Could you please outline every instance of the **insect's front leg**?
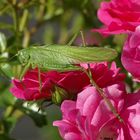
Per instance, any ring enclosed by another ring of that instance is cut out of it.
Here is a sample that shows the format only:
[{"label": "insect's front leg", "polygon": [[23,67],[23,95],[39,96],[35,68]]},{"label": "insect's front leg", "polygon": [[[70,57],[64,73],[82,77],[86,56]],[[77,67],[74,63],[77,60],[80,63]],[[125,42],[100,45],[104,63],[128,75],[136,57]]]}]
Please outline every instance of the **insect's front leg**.
[{"label": "insect's front leg", "polygon": [[29,68],[30,66],[30,62],[28,62],[26,66],[25,64],[25,67],[24,67],[22,72],[21,73],[19,77],[20,81],[21,81],[23,77]]},{"label": "insect's front leg", "polygon": [[26,67],[24,67],[22,72],[21,73],[19,77],[20,82],[22,85],[25,90],[26,88],[26,87],[24,83],[23,84],[22,79],[25,74],[29,68],[30,67],[30,63],[28,61],[27,65],[24,66]]}]

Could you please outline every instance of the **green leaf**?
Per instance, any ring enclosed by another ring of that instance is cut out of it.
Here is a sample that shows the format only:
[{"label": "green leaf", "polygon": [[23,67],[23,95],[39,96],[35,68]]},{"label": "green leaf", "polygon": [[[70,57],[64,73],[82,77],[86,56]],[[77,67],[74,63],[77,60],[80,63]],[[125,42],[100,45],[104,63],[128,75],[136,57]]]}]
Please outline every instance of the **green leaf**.
[{"label": "green leaf", "polygon": [[12,116],[10,117],[4,118],[3,122],[6,133],[10,133],[13,129],[15,126],[17,122],[17,118]]},{"label": "green leaf", "polygon": [[104,61],[108,61],[112,60],[117,56],[117,52],[114,50],[109,48],[93,47],[81,47],[62,45],[49,45],[51,46],[43,47],[33,47],[24,49],[19,51],[18,53],[18,57],[20,62],[25,65],[29,63],[30,65],[31,63],[32,68],[38,67],[42,69],[51,69],[62,70],[60,69],[66,70],[77,69],[77,67],[73,66],[73,64],[86,63],[99,62]]},{"label": "green leaf", "polygon": [[11,81],[9,81],[9,80],[5,78],[0,76],[0,108],[4,108],[4,109],[8,106],[14,104],[15,98],[10,92],[9,90]]},{"label": "green leaf", "polygon": [[1,64],[0,67],[0,73],[1,73],[6,77],[9,79],[12,77],[13,77],[12,69],[10,65],[6,63],[5,64]]},{"label": "green leaf", "polygon": [[28,111],[28,116],[30,116],[34,121],[36,125],[36,126],[41,127],[46,126],[44,125],[48,125],[47,124],[46,114],[41,114],[37,112],[31,111],[31,109],[29,113]]},{"label": "green leaf", "polygon": [[0,29],[8,29],[13,31],[13,26],[10,24],[6,24],[8,23],[1,22],[0,25]]},{"label": "green leaf", "polygon": [[45,126],[46,124],[47,126],[47,117],[46,119],[47,114],[44,112],[40,112],[34,111],[30,109],[25,107],[21,107],[20,110],[21,111],[27,115],[33,120],[36,125],[36,126],[41,127]]},{"label": "green leaf", "polygon": [[4,34],[0,32],[0,52],[3,52],[6,48],[7,45],[6,38]]}]

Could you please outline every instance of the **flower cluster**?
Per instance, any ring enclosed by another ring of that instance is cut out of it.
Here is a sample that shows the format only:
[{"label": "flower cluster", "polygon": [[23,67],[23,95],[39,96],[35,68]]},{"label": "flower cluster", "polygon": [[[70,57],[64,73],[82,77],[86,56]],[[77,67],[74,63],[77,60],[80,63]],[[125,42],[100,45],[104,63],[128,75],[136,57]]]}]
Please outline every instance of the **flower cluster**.
[{"label": "flower cluster", "polygon": [[109,2],[103,2],[102,1],[101,6],[98,11],[98,16],[101,22],[104,23],[105,28],[104,26],[102,29],[99,29],[95,30],[103,34],[116,34],[123,33],[128,35],[128,37],[123,48],[122,56],[121,60],[123,65],[126,69],[129,72],[133,75],[136,80],[139,80],[140,78],[140,71],[139,73],[140,64],[139,66],[140,58],[139,60],[140,46],[139,48],[140,42],[139,40],[140,36],[140,1],[136,0],[121,0],[123,1],[117,0],[112,0]]},{"label": "flower cluster", "polygon": [[140,53],[140,26],[138,26],[135,31],[136,32],[133,32],[129,33],[128,37],[125,43],[122,54],[122,58],[121,58],[123,66],[124,66],[127,71],[131,73],[136,80],[140,80],[140,70],[139,72],[140,64],[140,55],[139,57]]},{"label": "flower cluster", "polygon": [[84,90],[80,93],[78,95],[77,101],[67,101],[69,100],[64,101],[61,107],[61,108],[63,115],[63,119],[59,121],[54,121],[54,125],[59,127],[59,130],[62,137],[66,140],[103,140],[107,139],[114,140],[139,140],[140,136],[140,128],[139,124],[140,116],[140,103],[139,101],[140,97],[140,93],[136,93],[133,95],[126,94],[123,87],[120,87],[120,85],[115,84],[104,89],[104,91],[112,103],[119,113],[122,119],[123,119],[123,123],[117,118],[115,117],[104,100],[99,95],[95,88],[91,87],[89,87]]},{"label": "flower cluster", "polygon": [[[96,88],[92,86],[88,86],[83,90],[79,93],[76,101],[72,101],[66,100],[61,104],[61,109],[63,116],[62,120],[56,121],[52,124],[58,127],[61,135],[65,140],[103,140],[107,139],[116,140],[139,140],[140,134],[140,128],[137,124],[140,120],[140,90],[136,93],[132,94],[127,94],[124,81],[124,75],[120,73],[118,67],[117,69],[114,62],[108,71],[104,76],[104,71],[100,71],[101,66],[105,66],[101,63],[97,65],[95,64],[91,65],[92,68],[98,70],[97,75],[100,73],[101,80],[97,82],[97,79],[96,82],[102,88],[104,93],[120,116],[120,118],[117,118],[108,104],[105,99],[101,96],[99,92]],[[109,79],[109,75],[112,73],[114,74]],[[93,77],[94,81],[97,78]]]},{"label": "flower cluster", "polygon": [[[125,86],[122,78],[122,82],[114,82],[106,75],[105,79],[109,80],[107,81],[106,86],[102,86],[103,91],[109,100],[120,116],[121,120],[115,116],[113,112],[107,103],[104,98],[99,95],[99,91],[94,87],[90,86],[85,88],[82,92],[79,93],[76,101],[71,101],[65,100],[62,104],[61,108],[63,115],[62,120],[56,121],[54,122],[54,126],[57,126],[62,137],[66,140],[103,140],[107,139],[114,140],[140,140],[140,129],[139,125],[140,119],[140,90],[132,94],[128,94],[125,90]],[[140,78],[140,57],[139,59],[140,53],[140,2],[137,0],[112,0],[109,2],[102,2],[99,10],[98,11],[98,16],[101,22],[104,23],[104,27],[100,29],[93,30],[98,31],[104,35],[115,34],[123,33],[129,35],[124,45],[121,58],[122,63],[124,67],[133,77],[133,78],[139,82]],[[103,80],[99,81],[96,81],[97,85],[102,84]],[[93,77],[94,81],[97,78]],[[102,72],[99,73],[102,75]]]},{"label": "flower cluster", "polygon": [[[41,80],[41,84],[39,81],[39,77],[38,70],[37,69],[33,70],[29,70],[24,76],[22,80],[14,79],[12,81],[13,85],[14,85],[10,90],[13,94],[17,98],[30,101],[31,100],[46,99],[50,99],[53,94],[54,89],[55,85],[65,90],[70,96],[74,96],[78,94],[80,92],[86,87],[90,85],[90,81],[88,77],[85,72],[81,71],[60,72],[55,71],[43,72],[40,73]],[[98,83],[101,88],[111,84],[114,83],[122,81],[125,77],[125,75],[121,73],[119,73],[120,69],[116,67],[115,61],[114,64],[113,62],[110,68],[109,67],[108,63],[105,62],[103,63],[90,64],[92,74],[94,78],[94,80]],[[81,68],[83,68],[87,69],[87,64],[81,64]],[[41,92],[40,89],[40,84],[41,86]]]},{"label": "flower cluster", "polygon": [[112,34],[127,33],[129,31],[135,31],[135,29],[139,24],[140,26],[140,4],[139,0],[112,0],[109,2],[103,2],[102,1],[101,6],[98,11],[98,17],[101,22],[105,25],[103,28],[98,30],[100,32],[104,34]]},{"label": "flower cluster", "polygon": [[[54,96],[56,87],[58,87],[57,89],[62,91],[68,98],[63,98],[60,103],[62,102],[61,106],[62,116],[62,120],[54,121],[53,125],[58,127],[60,134],[64,140],[140,140],[140,90],[130,94],[126,91],[125,78],[125,74],[121,73],[119,68],[117,68],[116,63],[100,62],[102,63],[80,64],[81,69],[83,69],[87,72],[81,71],[72,71],[64,72],[52,71],[42,72],[38,76],[38,70],[29,70],[24,76],[22,80],[14,79],[12,80],[13,86],[11,89],[12,94],[16,97],[21,99],[30,101],[32,100],[36,101],[42,99],[51,100]],[[139,82],[140,78],[140,53],[140,0],[112,0],[108,2],[101,2],[101,6],[98,11],[98,16],[100,20],[104,25],[104,27],[100,29],[95,30],[103,34],[117,34],[121,33],[129,35],[124,44],[121,59],[122,63],[125,69],[131,74],[133,78]],[[90,79],[88,73],[89,69],[91,73]],[[91,82],[91,78],[95,82],[93,83]],[[64,100],[66,99],[74,99],[72,100]],[[61,93],[59,90],[57,93]]]}]

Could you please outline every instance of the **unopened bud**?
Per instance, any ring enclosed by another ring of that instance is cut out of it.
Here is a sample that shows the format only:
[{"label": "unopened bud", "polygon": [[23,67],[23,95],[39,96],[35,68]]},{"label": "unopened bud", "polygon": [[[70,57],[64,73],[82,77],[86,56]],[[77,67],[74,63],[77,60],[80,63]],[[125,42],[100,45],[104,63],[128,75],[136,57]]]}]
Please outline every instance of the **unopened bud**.
[{"label": "unopened bud", "polygon": [[54,86],[54,89],[52,93],[52,102],[58,105],[62,103],[63,100],[67,99],[71,98],[70,97],[66,90],[58,86]]}]

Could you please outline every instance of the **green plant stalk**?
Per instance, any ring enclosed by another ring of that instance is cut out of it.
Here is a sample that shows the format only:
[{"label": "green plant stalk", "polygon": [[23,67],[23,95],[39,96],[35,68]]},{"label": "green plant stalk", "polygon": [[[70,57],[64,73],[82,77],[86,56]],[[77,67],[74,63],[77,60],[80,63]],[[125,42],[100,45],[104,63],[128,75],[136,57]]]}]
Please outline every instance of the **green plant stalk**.
[{"label": "green plant stalk", "polygon": [[46,1],[44,0],[40,0],[40,4],[39,11],[37,16],[37,20],[38,22],[42,22],[44,15],[46,7],[45,4],[46,6]]},{"label": "green plant stalk", "polygon": [[16,51],[18,52],[19,49],[18,48],[19,45],[17,45],[21,43],[19,43],[20,41],[20,37],[19,24],[19,19],[18,10],[19,10],[17,6],[16,0],[11,3],[9,1],[9,3],[11,6],[13,17],[12,15],[13,19],[13,25],[14,23],[13,27],[14,26],[15,37]]},{"label": "green plant stalk", "polygon": [[22,44],[23,48],[27,48],[29,44],[30,38],[30,34],[27,28],[26,27],[27,21],[29,16],[29,12],[26,8],[23,13],[23,15],[21,19],[19,28],[20,32],[23,32],[24,30],[24,36],[23,37]]},{"label": "green plant stalk", "polygon": [[29,45],[30,40],[31,36],[31,35],[28,29],[25,29],[24,33],[23,42],[22,40],[23,48],[27,48]]},{"label": "green plant stalk", "polygon": [[4,4],[3,7],[0,8],[0,15],[5,14],[3,13],[7,12],[8,8],[9,10],[9,5],[8,4]]},{"label": "green plant stalk", "polygon": [[27,9],[26,8],[23,12],[23,14],[20,22],[19,29],[20,32],[24,32],[23,31],[26,25],[29,13]]},{"label": "green plant stalk", "polygon": [[16,0],[7,0],[9,6],[11,7],[12,11],[13,19],[15,32],[17,36],[18,32],[18,30],[19,24],[17,10],[16,12],[17,8],[16,5],[17,7],[16,2]]},{"label": "green plant stalk", "polygon": [[18,15],[16,9],[16,7],[13,7],[13,15],[14,25],[16,36],[18,36],[19,32],[19,22]]},{"label": "green plant stalk", "polygon": [[4,118],[7,118],[13,115],[13,114],[16,110],[20,110],[21,105],[22,107],[23,101],[19,100],[16,100],[14,104],[13,105],[11,104],[6,110],[4,114]]},{"label": "green plant stalk", "polygon": [[[26,29],[24,33],[23,43],[21,44],[23,44],[23,48],[27,48],[30,42],[31,36],[35,33],[36,33],[38,29],[41,25],[45,23],[44,19],[43,19],[45,12],[46,7],[45,6],[45,2],[47,1],[43,0],[40,0],[39,4],[40,4],[39,10],[38,13],[36,20],[36,24],[30,29]],[[24,14],[26,15],[24,15],[27,21],[27,13]],[[25,19],[22,20],[25,21]]]}]

